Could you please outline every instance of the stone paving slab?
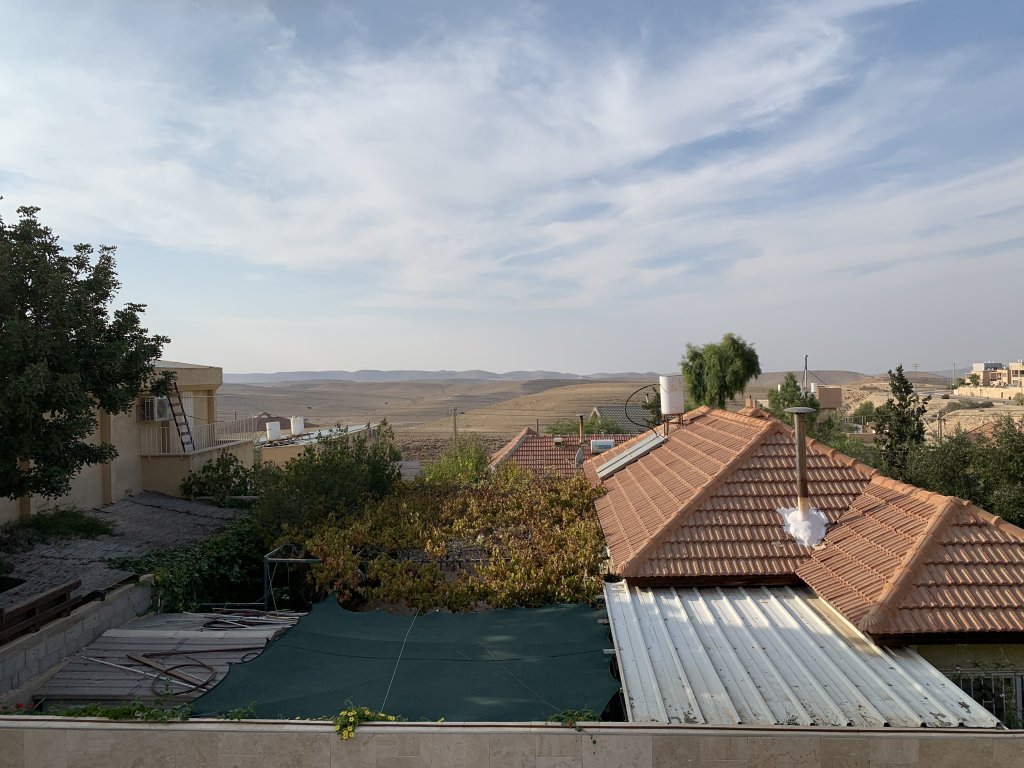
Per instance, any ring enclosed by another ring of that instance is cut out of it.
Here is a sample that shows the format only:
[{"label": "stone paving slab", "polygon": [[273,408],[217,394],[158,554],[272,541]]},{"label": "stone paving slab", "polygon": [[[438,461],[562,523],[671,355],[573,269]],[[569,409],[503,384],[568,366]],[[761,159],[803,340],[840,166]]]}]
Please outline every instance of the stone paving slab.
[{"label": "stone paving slab", "polygon": [[74,595],[84,595],[98,591],[104,592],[133,577],[132,573],[112,568],[106,564],[107,559],[138,556],[152,550],[172,548],[195,542],[223,528],[245,511],[180,499],[153,492],[146,492],[90,512],[95,516],[112,524],[116,533],[92,539],[80,539],[40,544],[22,552],[5,555],[5,559],[14,567],[7,577],[26,580],[22,584],[0,594],[0,607],[12,606],[74,579],[81,579],[82,583]]}]

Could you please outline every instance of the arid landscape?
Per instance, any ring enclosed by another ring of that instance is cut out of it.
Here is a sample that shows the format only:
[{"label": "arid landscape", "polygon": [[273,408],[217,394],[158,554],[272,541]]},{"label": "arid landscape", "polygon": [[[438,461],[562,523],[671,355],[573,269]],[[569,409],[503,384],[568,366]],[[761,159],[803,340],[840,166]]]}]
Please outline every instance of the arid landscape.
[{"label": "arid landscape", "polygon": [[[554,421],[574,418],[577,413],[587,413],[598,403],[620,403],[643,386],[657,383],[651,375],[635,374],[635,378],[506,380],[488,379],[408,380],[377,382],[314,379],[256,384],[227,382],[220,391],[219,414],[225,420],[267,413],[286,418],[301,415],[309,422],[322,425],[355,425],[387,419],[394,427],[407,458],[431,459],[442,450],[453,434],[453,410],[457,411],[457,430],[479,435],[493,451],[526,426],[543,429]],[[886,374],[868,376],[854,371],[821,370],[809,372],[808,381],[844,387],[844,407],[851,410],[866,398],[879,406],[889,396]],[[996,403],[992,408],[954,411],[945,415],[944,429],[971,429],[1006,412],[1017,418],[1024,416],[1024,407]],[[938,374],[908,373],[921,395],[932,394],[927,421],[934,432],[937,414],[952,401],[942,398],[949,379]],[[767,372],[752,383],[747,393],[761,399],[784,378],[785,372]]]}]

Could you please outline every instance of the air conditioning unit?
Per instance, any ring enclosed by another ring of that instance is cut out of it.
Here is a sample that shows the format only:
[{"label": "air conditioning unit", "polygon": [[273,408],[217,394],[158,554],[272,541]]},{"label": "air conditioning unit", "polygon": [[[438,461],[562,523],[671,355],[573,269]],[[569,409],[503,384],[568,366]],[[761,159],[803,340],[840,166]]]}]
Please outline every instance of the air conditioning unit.
[{"label": "air conditioning unit", "polygon": [[170,402],[167,397],[149,396],[143,400],[143,419],[147,421],[169,421],[172,417]]}]

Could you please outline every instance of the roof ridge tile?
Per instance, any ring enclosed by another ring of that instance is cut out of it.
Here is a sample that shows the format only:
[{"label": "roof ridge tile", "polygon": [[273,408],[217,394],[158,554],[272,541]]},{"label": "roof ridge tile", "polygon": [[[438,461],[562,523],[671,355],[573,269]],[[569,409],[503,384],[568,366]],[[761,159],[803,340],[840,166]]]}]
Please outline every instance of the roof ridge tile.
[{"label": "roof ridge tile", "polygon": [[526,437],[537,434],[533,428],[527,426],[503,447],[491,455],[489,466],[493,468],[518,448]]},{"label": "roof ridge tile", "polygon": [[[913,580],[918,566],[932,547],[939,544],[935,534],[953,519],[952,513],[962,500],[955,497],[941,495],[925,491],[928,497],[946,501],[920,533],[915,544],[909,549],[895,575],[883,588],[874,607],[867,613],[857,625],[859,629],[870,634],[885,634],[892,622],[894,612],[898,607],[898,601],[907,590],[913,587]],[[872,480],[884,479],[915,490],[924,490],[883,476]]]}]

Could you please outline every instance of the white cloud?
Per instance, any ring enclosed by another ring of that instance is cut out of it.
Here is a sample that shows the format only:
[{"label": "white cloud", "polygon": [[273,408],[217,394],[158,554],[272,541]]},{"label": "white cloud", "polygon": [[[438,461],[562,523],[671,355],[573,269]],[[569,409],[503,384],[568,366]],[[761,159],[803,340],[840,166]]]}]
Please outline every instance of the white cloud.
[{"label": "white cloud", "polygon": [[[510,311],[558,302],[581,309],[632,296],[657,303],[667,291],[690,297],[694,307],[709,307],[708,288],[734,292],[736,305],[756,306],[767,285],[778,291],[795,274],[818,291],[833,285],[834,276],[925,262],[1024,236],[1018,218],[982,219],[1024,189],[1024,167],[1006,156],[978,160],[973,166],[936,168],[914,137],[950,108],[941,97],[959,78],[966,53],[927,61],[893,57],[871,61],[861,38],[858,13],[890,2],[786,4],[750,17],[746,25],[654,59],[642,37],[634,48],[596,42],[585,54],[559,45],[535,9],[468,30],[440,29],[409,46],[382,53],[351,37],[335,51],[308,56],[294,33],[261,6],[195,6],[157,13],[166,30],[115,13],[79,19],[102,38],[58,32],[53,39],[64,55],[32,50],[30,39],[0,56],[0,165],[6,197],[45,205],[54,225],[115,241],[121,235],[237,261],[246,282],[261,281],[278,267],[313,273],[318,281],[353,274],[374,289],[351,300],[369,310]],[[348,34],[359,35],[360,21],[347,19]],[[869,155],[878,177],[865,172]],[[835,183],[815,186],[830,173]]]}]

